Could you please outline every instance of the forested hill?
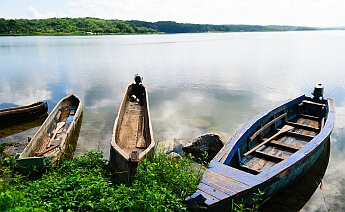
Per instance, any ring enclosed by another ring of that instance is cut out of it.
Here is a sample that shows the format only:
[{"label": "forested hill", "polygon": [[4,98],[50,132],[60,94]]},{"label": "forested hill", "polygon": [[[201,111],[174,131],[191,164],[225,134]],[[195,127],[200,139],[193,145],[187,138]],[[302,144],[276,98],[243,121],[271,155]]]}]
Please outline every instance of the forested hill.
[{"label": "forested hill", "polygon": [[280,31],[303,30],[315,30],[315,28],[304,27],[284,26],[237,25],[220,25],[198,24],[191,24],[179,23],[168,21],[151,22],[137,21],[107,20],[95,18],[60,18],[38,19],[8,19],[0,18],[0,35],[78,35],[101,34],[136,34],[159,33],[189,33],[212,32],[243,32],[266,31]]},{"label": "forested hill", "polygon": [[255,25],[217,25],[201,24],[179,23],[174,22],[170,21],[162,21],[151,23],[153,22],[133,21],[126,21],[135,25],[149,28],[157,30],[158,32],[169,33],[189,33],[212,32],[251,32],[274,31],[288,31],[311,30],[316,30],[316,28],[307,27],[285,26],[279,26],[273,25],[269,26]]}]

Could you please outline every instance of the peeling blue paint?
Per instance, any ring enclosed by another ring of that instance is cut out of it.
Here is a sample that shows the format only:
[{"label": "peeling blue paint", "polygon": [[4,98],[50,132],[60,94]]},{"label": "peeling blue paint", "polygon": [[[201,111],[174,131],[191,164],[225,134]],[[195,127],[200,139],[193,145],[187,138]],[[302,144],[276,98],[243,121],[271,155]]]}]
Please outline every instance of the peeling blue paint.
[{"label": "peeling blue paint", "polygon": [[[303,95],[265,111],[244,125],[224,147],[219,152],[211,162],[203,177],[202,183],[199,184],[197,192],[186,200],[188,204],[192,206],[201,205],[210,211],[223,210],[230,210],[232,200],[239,200],[243,199],[245,203],[251,203],[253,195],[259,189],[265,192],[265,196],[270,196],[287,185],[292,181],[303,174],[316,162],[323,150],[326,142],[329,138],[335,123],[335,110],[332,98],[321,102],[325,107],[326,121],[323,128],[315,137],[303,136],[311,139],[306,144],[297,151],[280,162],[265,170],[256,174],[252,174],[245,170],[241,170],[236,167],[231,167],[234,162],[229,162],[233,160],[238,161],[239,166],[244,153],[243,147],[249,150],[248,143],[248,138],[257,131],[260,127],[276,117],[275,115],[280,115],[285,112],[286,113],[285,122],[286,122],[298,117],[299,106],[306,101],[314,101],[309,97]],[[278,126],[282,127],[284,120],[280,120],[274,123],[274,128]],[[313,110],[317,110],[321,103],[315,104],[317,106],[307,106],[314,107]]]}]

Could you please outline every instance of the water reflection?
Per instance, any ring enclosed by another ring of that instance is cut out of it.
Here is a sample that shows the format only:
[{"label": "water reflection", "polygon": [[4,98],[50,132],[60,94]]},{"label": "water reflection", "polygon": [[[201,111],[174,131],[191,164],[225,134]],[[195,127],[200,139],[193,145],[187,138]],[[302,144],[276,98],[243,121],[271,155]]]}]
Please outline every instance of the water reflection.
[{"label": "water reflection", "polygon": [[309,200],[316,190],[317,189],[322,190],[322,180],[328,165],[330,153],[330,140],[328,140],[325,145],[325,148],[316,162],[303,176],[293,183],[291,184],[276,195],[270,198],[270,200],[266,202],[262,209],[263,212],[290,211],[300,211]]},{"label": "water reflection", "polygon": [[[22,132],[23,132],[27,131],[33,128],[35,128],[41,126],[44,121],[48,115],[49,114],[43,114],[36,118],[28,120],[19,124],[11,125],[12,126],[4,127],[0,128],[0,142],[4,141],[6,139],[2,139]],[[30,135],[30,133],[27,133],[27,135]],[[7,138],[7,139],[11,139],[12,138]]]},{"label": "water reflection", "polygon": [[25,105],[41,100],[47,100],[50,111],[60,99],[70,93],[74,93],[82,99],[84,112],[83,121],[75,155],[80,155],[90,149],[101,149],[108,159],[113,124],[126,86],[133,81],[134,74],[138,73],[144,77],[144,83],[148,90],[153,128],[155,140],[161,142],[166,146],[172,145],[174,137],[183,143],[208,132],[219,133],[225,143],[233,134],[251,119],[263,111],[287,99],[303,94],[310,94],[317,83],[323,83],[326,96],[334,98],[336,106],[336,124],[331,139],[330,161],[324,177],[322,194],[318,188],[306,204],[306,208],[323,208],[325,198],[329,208],[336,211],[338,206],[344,202],[343,197],[345,193],[344,153],[345,125],[345,94],[343,72],[345,65],[343,54],[345,47],[345,31],[315,31],[310,32],[238,33],[216,33],[194,34],[72,37],[0,37],[0,73],[1,77],[0,92],[0,104],[5,103],[20,105]]},{"label": "water reflection", "polygon": [[303,209],[305,211],[326,210],[326,206],[329,211],[345,211],[345,171],[344,167],[345,155],[344,153],[345,149],[345,102],[339,102],[336,106],[336,125],[331,136],[331,146],[330,159],[327,171],[323,180],[323,187],[322,191],[317,191]]},{"label": "water reflection", "polygon": [[0,144],[6,142],[7,146],[0,157],[5,156],[16,155],[14,154],[20,153],[24,150],[29,141],[30,138],[34,136],[34,135],[47,117],[48,115],[49,114],[44,114],[34,118],[26,121],[22,123],[0,128]]}]

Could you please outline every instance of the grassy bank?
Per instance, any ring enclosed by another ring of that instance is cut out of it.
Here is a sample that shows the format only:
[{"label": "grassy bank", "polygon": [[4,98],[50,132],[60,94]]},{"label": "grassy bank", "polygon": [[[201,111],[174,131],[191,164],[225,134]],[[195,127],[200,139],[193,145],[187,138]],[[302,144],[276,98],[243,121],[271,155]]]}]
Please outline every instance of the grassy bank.
[{"label": "grassy bank", "polygon": [[[139,168],[137,177],[133,184],[129,186],[117,183],[113,178],[103,157],[101,152],[87,151],[85,155],[74,159],[71,162],[66,160],[61,162],[60,166],[52,166],[44,173],[40,175],[34,174],[27,176],[22,175],[15,171],[13,171],[7,166],[2,168],[0,187],[0,211],[186,211],[187,209],[183,199],[194,192],[201,178],[203,172],[202,168],[197,168],[187,159],[182,160],[170,159],[163,153],[158,153],[154,156],[143,161]],[[11,159],[7,159],[6,165],[13,165]]]}]

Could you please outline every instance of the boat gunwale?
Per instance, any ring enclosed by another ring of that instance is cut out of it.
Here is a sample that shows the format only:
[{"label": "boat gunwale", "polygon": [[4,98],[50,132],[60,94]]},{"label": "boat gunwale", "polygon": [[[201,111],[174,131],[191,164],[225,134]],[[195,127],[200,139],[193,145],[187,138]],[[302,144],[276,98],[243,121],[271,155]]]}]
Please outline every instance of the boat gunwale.
[{"label": "boat gunwale", "polygon": [[22,111],[22,110],[24,111],[29,109],[33,109],[37,108],[42,107],[42,103],[44,107],[47,108],[46,103],[47,102],[38,101],[40,102],[38,102],[28,105],[13,107],[8,108],[0,109],[0,115],[3,115],[9,113],[18,111]]}]

